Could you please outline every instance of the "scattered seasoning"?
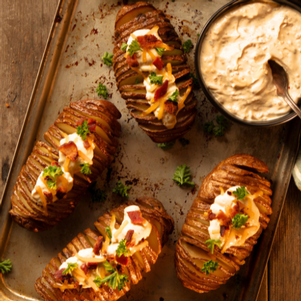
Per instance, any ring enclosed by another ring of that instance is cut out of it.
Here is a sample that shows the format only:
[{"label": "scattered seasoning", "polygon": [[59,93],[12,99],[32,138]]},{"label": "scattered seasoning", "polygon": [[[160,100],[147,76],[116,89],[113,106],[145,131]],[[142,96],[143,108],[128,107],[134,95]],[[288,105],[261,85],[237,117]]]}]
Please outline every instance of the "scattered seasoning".
[{"label": "scattered seasoning", "polygon": [[129,196],[128,193],[128,189],[129,191],[132,187],[133,186],[128,186],[124,185],[121,181],[118,181],[116,187],[112,189],[113,192],[118,194],[123,197],[127,197]]},{"label": "scattered seasoning", "polygon": [[7,103],[5,103],[6,108],[10,108],[10,105]]},{"label": "scattered seasoning", "polygon": [[184,53],[189,53],[190,51],[193,47],[192,41],[189,39],[188,40],[184,42],[182,46],[184,51]]},{"label": "scattered seasoning", "polygon": [[172,148],[174,146],[175,142],[176,141],[170,141],[172,142],[162,143],[157,144],[158,147],[164,150],[168,150]]},{"label": "scattered seasoning", "polygon": [[224,132],[229,128],[230,123],[225,117],[221,115],[217,115],[216,118],[216,120],[217,126],[213,121],[205,123],[204,128],[205,132],[209,133],[207,134],[212,134],[216,137],[219,137],[224,136]]},{"label": "scattered seasoning", "polygon": [[107,87],[101,83],[99,83],[99,85],[96,89],[96,91],[98,95],[99,96],[103,96],[104,99],[107,99],[108,98],[108,94]]}]

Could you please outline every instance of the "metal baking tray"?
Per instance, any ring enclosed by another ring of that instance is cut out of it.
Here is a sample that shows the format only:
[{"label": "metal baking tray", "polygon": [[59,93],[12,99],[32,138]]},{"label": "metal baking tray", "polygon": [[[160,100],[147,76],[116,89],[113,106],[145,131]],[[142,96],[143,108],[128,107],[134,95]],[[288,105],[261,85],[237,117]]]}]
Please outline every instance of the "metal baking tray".
[{"label": "metal baking tray", "polygon": [[[298,145],[301,123],[296,119],[283,126],[263,129],[256,129],[233,124],[224,137],[214,138],[206,135],[203,130],[204,123],[215,119],[217,112],[205,98],[202,91],[195,91],[198,102],[198,114],[195,124],[185,138],[191,142],[183,147],[178,141],[170,151],[164,151],[156,146],[143,132],[129,114],[124,101],[117,90],[112,69],[102,64],[101,57],[105,51],[112,52],[115,16],[123,3],[111,0],[60,0],[34,87],[0,206],[0,258],[10,258],[13,263],[13,271],[7,275],[0,277],[0,300],[40,300],[34,289],[34,283],[50,259],[58,253],[79,232],[93,226],[93,222],[106,211],[121,204],[124,200],[110,193],[118,179],[131,186],[130,199],[140,196],[152,196],[159,199],[175,221],[175,229],[152,271],[138,285],[134,286],[124,299],[131,300],[213,300],[255,300],[258,292],[284,202]],[[9,217],[10,199],[15,182],[21,168],[31,151],[36,139],[42,139],[43,134],[53,122],[60,111],[72,101],[96,97],[96,88],[99,82],[106,84],[111,95],[109,100],[113,102],[122,113],[122,133],[120,150],[110,169],[103,175],[98,184],[108,192],[108,199],[103,203],[93,203],[87,197],[81,201],[73,214],[53,229],[43,233],[30,232],[13,223]],[[251,256],[238,274],[217,290],[206,294],[200,295],[183,287],[176,276],[174,265],[174,256],[175,244],[178,238],[187,213],[202,181],[215,165],[229,156],[238,153],[247,153],[255,156],[266,162],[271,172],[267,176],[273,183],[273,214],[268,228],[262,235]],[[198,34],[207,20],[218,8],[227,3],[227,0],[208,1],[202,0],[157,1],[149,1],[167,14],[184,41],[189,38],[196,44]],[[173,174],[177,166],[185,163],[191,167],[193,179],[197,184],[195,189],[180,188],[172,180]],[[193,70],[193,52],[189,56],[189,63]]]}]

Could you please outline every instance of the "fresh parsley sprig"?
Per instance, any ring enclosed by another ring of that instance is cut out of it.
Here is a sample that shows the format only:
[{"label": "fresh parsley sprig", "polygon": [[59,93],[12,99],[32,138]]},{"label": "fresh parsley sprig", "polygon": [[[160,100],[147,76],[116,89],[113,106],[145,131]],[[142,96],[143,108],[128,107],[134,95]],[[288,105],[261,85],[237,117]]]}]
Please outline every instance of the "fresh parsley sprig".
[{"label": "fresh parsley sprig", "polygon": [[188,185],[192,186],[196,185],[192,182],[190,182],[191,178],[190,168],[184,164],[177,167],[176,171],[174,174],[173,180],[180,186],[184,185]]},{"label": "fresh parsley sprig", "polygon": [[157,47],[159,48],[155,48],[155,49],[160,57],[161,55],[162,57],[164,50],[165,52],[165,48],[163,48]]},{"label": "fresh parsley sprig", "polygon": [[162,143],[157,144],[158,147],[164,150],[168,150],[172,148],[174,146],[175,142],[176,141],[170,141],[172,142]]},{"label": "fresh parsley sprig", "polygon": [[92,171],[91,171],[89,163],[84,163],[80,164],[81,169],[80,172],[85,175],[88,175],[92,173]]},{"label": "fresh parsley sprig", "polygon": [[212,134],[217,137],[223,136],[225,131],[226,130],[228,129],[230,124],[228,120],[223,116],[221,115],[217,115],[216,120],[217,125],[215,125],[213,121],[205,123],[204,128],[205,132]]},{"label": "fresh parsley sprig", "polygon": [[177,102],[176,103],[179,101],[177,99],[179,95],[179,90],[177,89],[178,90],[174,90],[176,91],[167,99],[173,102]]},{"label": "fresh parsley sprig", "polygon": [[116,251],[117,256],[120,257],[123,255],[126,256],[126,257],[131,255],[131,253],[129,249],[127,248],[126,244],[127,240],[126,239],[122,239],[124,240],[121,240]]},{"label": "fresh parsley sprig", "polygon": [[0,271],[2,274],[9,273],[12,269],[12,263],[10,259],[6,259],[8,260],[5,260],[1,262],[0,263]]},{"label": "fresh parsley sprig", "polygon": [[149,76],[150,82],[151,84],[162,85],[163,83],[163,76],[157,76],[155,72],[151,72],[151,75]]},{"label": "fresh parsley sprig", "polygon": [[184,53],[189,53],[193,46],[192,42],[189,38],[188,40],[184,42],[182,46],[184,51]]},{"label": "fresh parsley sprig", "polygon": [[210,260],[210,261],[205,262],[202,269],[201,270],[201,271],[206,273],[206,275],[209,275],[211,271],[212,272],[216,271],[218,267],[218,262]]},{"label": "fresh parsley sprig", "polygon": [[107,194],[103,191],[101,189],[97,189],[96,186],[97,182],[95,182],[89,189],[90,192],[92,196],[92,202],[95,203],[100,202],[104,202],[106,200],[107,196]]},{"label": "fresh parsley sprig", "polygon": [[220,239],[217,240],[211,239],[208,240],[207,239],[205,243],[210,250],[211,250],[211,254],[215,253],[214,252],[214,248],[215,244],[220,250],[221,248],[221,243],[222,243]]},{"label": "fresh parsley sprig", "polygon": [[124,185],[121,181],[118,181],[116,187],[112,189],[113,192],[118,194],[123,197],[127,197],[129,196],[128,193],[128,189],[129,191],[132,187],[133,186],[128,186]]},{"label": "fresh parsley sprig", "polygon": [[140,47],[140,46],[137,40],[133,40],[128,49],[129,54],[132,58],[134,54],[134,53],[140,50],[143,50]]},{"label": "fresh parsley sprig", "polygon": [[113,64],[113,54],[111,54],[107,52],[105,52],[101,59],[103,60],[104,64],[109,65],[107,66],[112,66]]},{"label": "fresh parsley sprig", "polygon": [[232,217],[232,226],[235,228],[240,228],[244,225],[245,225],[249,217],[250,216],[246,215],[238,213],[238,214],[235,215],[233,219]]},{"label": "fresh parsley sprig", "polygon": [[109,94],[108,95],[107,87],[101,83],[99,83],[99,85],[96,89],[97,95],[99,96],[103,96],[104,99],[107,99]]},{"label": "fresh parsley sprig", "polygon": [[126,50],[128,46],[128,44],[124,43],[123,42],[120,49],[123,51],[127,51]]},{"label": "fresh parsley sprig", "polygon": [[62,272],[63,275],[67,275],[68,274],[72,275],[72,273],[78,266],[78,264],[76,263],[67,263],[68,265],[66,269]]},{"label": "fresh parsley sprig", "polygon": [[81,140],[86,140],[87,133],[88,135],[90,132],[88,125],[88,123],[86,119],[84,122],[83,120],[83,123],[76,128],[77,130],[77,134],[83,139]]},{"label": "fresh parsley sprig", "polygon": [[48,188],[56,190],[57,188],[57,184],[56,186],[57,180],[57,178],[62,175],[63,175],[63,171],[62,171],[61,167],[54,165],[55,166],[50,166],[44,169],[43,173],[43,177],[47,179],[46,181]]},{"label": "fresh parsley sprig", "polygon": [[231,192],[234,193],[232,194],[236,196],[237,200],[243,200],[246,196],[250,194],[247,190],[245,186],[241,186],[243,187],[238,187],[235,191]]},{"label": "fresh parsley sprig", "polygon": [[111,241],[112,238],[112,234],[111,229],[109,226],[105,228],[105,232]]}]

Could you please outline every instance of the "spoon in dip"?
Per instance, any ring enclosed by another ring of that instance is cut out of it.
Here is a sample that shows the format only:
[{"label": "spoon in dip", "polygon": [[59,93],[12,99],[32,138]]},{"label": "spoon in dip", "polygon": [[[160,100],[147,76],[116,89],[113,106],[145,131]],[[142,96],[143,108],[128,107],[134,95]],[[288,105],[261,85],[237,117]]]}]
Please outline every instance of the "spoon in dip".
[{"label": "spoon in dip", "polygon": [[290,96],[288,92],[288,83],[287,76],[286,72],[282,66],[281,66],[273,60],[269,60],[268,63],[272,71],[273,81],[277,89],[277,93],[278,95],[283,97],[286,102],[297,115],[301,118],[301,111],[297,105],[294,101]]}]

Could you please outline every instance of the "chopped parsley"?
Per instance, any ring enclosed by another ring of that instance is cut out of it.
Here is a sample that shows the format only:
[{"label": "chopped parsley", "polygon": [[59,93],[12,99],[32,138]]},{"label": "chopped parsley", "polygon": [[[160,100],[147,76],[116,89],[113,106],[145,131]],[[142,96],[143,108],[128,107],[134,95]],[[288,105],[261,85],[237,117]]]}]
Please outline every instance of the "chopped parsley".
[{"label": "chopped parsley", "polygon": [[89,163],[82,163],[84,164],[80,164],[81,169],[80,172],[85,175],[88,175],[92,173],[92,172],[89,166],[90,166]]},{"label": "chopped parsley", "polygon": [[180,138],[179,141],[182,146],[185,147],[185,146],[190,144],[190,141],[189,140],[184,138]]},{"label": "chopped parsley", "polygon": [[79,125],[76,129],[77,129],[77,134],[83,139],[81,140],[86,140],[86,135],[90,133],[87,120],[86,120],[81,124],[83,125]]},{"label": "chopped parsley", "polygon": [[218,262],[210,260],[210,261],[205,262],[202,269],[201,270],[201,271],[206,273],[206,275],[209,275],[211,271],[212,272],[216,271],[218,267]]},{"label": "chopped parsley", "polygon": [[178,89],[167,99],[173,102],[176,102],[177,104],[178,100],[177,99],[179,95],[179,90]]},{"label": "chopped parsley", "polygon": [[155,72],[151,72],[151,75],[149,76],[150,82],[151,84],[162,85],[163,83],[163,76],[157,76]]},{"label": "chopped parsley", "polygon": [[112,66],[113,64],[113,54],[111,54],[107,52],[106,51],[102,57],[102,59],[104,63],[105,64],[109,66]]},{"label": "chopped parsley", "polygon": [[133,187],[131,186],[126,186],[120,181],[118,181],[116,187],[112,189],[113,192],[118,194],[123,197],[127,197],[129,196],[128,194],[128,190],[129,190]]},{"label": "chopped parsley", "polygon": [[249,196],[249,192],[247,191],[245,186],[241,186],[243,187],[238,187],[235,191],[231,192],[234,193],[232,194],[236,196],[237,200],[243,200],[248,194]]},{"label": "chopped parsley", "polygon": [[54,166],[50,166],[44,169],[43,173],[43,177],[46,178],[46,181],[48,188],[56,190],[57,188],[56,183],[59,176],[63,175],[63,172],[61,168],[55,165]]},{"label": "chopped parsley", "polygon": [[108,261],[107,260],[104,264],[105,268],[107,273],[112,273],[102,279],[98,275],[93,281],[97,287],[99,287],[103,284],[107,284],[110,288],[114,289],[118,288],[118,291],[122,290],[125,285],[126,287],[126,282],[129,282],[128,277],[127,275],[122,275],[118,274],[117,270],[116,270],[112,267]]},{"label": "chopped parsley", "polygon": [[108,94],[107,87],[101,83],[99,83],[99,85],[96,89],[97,95],[99,96],[103,96],[104,99],[107,99],[108,98]]},{"label": "chopped parsley", "polygon": [[162,57],[162,55],[165,50],[165,48],[155,48],[155,49],[160,57],[161,55]]},{"label": "chopped parsley", "polygon": [[123,255],[126,256],[130,256],[131,254],[131,253],[127,247],[126,244],[127,240],[126,239],[122,239],[124,240],[121,240],[116,251],[117,256],[120,257]]},{"label": "chopped parsley", "polygon": [[221,248],[221,242],[222,244],[221,240],[217,239],[219,240],[210,239],[208,241],[207,239],[205,243],[210,250],[211,250],[211,254],[215,253],[214,252],[214,248],[215,244],[220,250]]},{"label": "chopped parsley", "polygon": [[128,51],[130,56],[133,57],[134,53],[140,50],[143,50],[140,47],[140,46],[137,40],[133,40],[129,47]]},{"label": "chopped parsley", "polygon": [[192,186],[196,185],[192,182],[190,182],[191,178],[190,168],[184,164],[185,165],[178,166],[175,173],[174,174],[173,180],[180,186],[184,185],[188,185]]},{"label": "chopped parsley", "polygon": [[111,229],[109,226],[105,228],[105,232],[111,241],[112,238],[112,234]]},{"label": "chopped parsley", "polygon": [[172,142],[162,143],[157,144],[158,147],[164,150],[166,150],[170,149],[174,146],[175,142],[176,141],[170,141]]},{"label": "chopped parsley", "polygon": [[104,202],[106,200],[107,196],[107,194],[103,191],[101,189],[97,189],[96,186],[96,181],[90,188],[89,190],[92,196],[92,201],[93,203],[100,202]]},{"label": "chopped parsley", "polygon": [[205,123],[204,128],[205,132],[212,134],[217,137],[223,136],[226,129],[227,130],[229,127],[229,122],[225,117],[221,115],[217,115],[216,118],[217,125],[215,125],[215,123],[213,121]]},{"label": "chopped parsley", "polygon": [[240,228],[244,225],[245,225],[249,217],[248,215],[240,214],[239,213],[235,215],[233,219],[232,217],[232,226],[235,228]]},{"label": "chopped parsley", "polygon": [[61,273],[64,275],[70,274],[71,275],[74,270],[78,267],[78,264],[76,263],[68,263],[68,267]]},{"label": "chopped parsley", "polygon": [[127,51],[126,50],[128,46],[128,44],[124,43],[123,42],[120,49],[123,51]]},{"label": "chopped parsley", "polygon": [[8,260],[5,260],[1,262],[0,263],[0,272],[3,274],[10,272],[12,269],[12,263],[10,259],[6,259]]},{"label": "chopped parsley", "polygon": [[183,46],[184,53],[189,53],[193,46],[192,42],[189,38],[188,40],[184,42],[182,46]]}]

